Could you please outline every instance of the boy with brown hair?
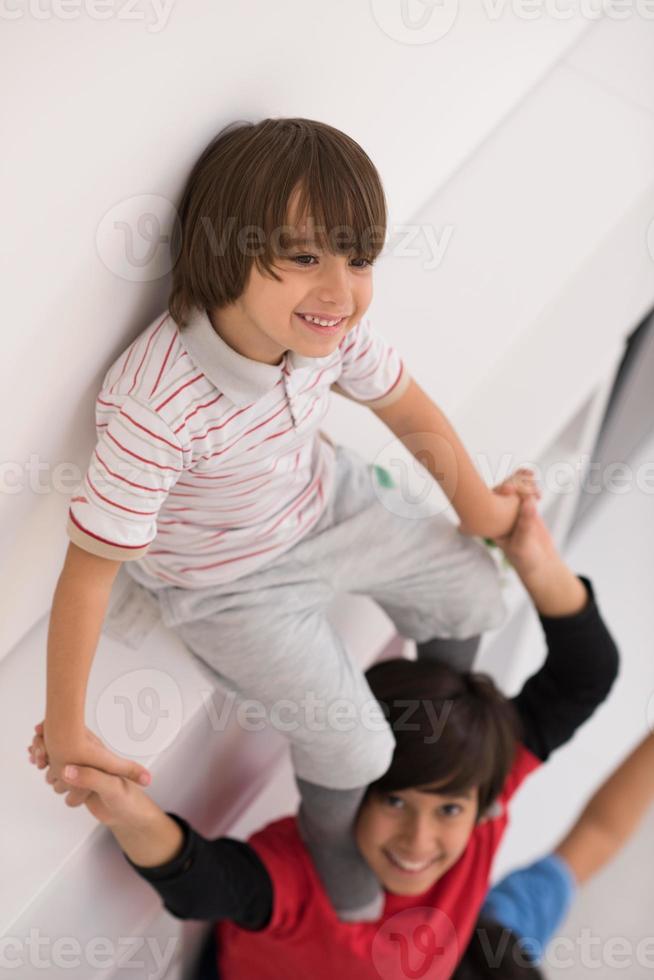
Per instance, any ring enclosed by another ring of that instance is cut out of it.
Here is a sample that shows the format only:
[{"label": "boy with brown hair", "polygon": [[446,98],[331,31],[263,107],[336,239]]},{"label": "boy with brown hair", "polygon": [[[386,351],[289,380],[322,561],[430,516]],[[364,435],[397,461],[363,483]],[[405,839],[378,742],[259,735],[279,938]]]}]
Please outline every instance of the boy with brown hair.
[{"label": "boy with brown hair", "polygon": [[[96,402],[97,444],[84,479],[72,496],[67,529],[72,542],[56,589],[50,622],[45,738],[54,773],[70,761],[148,781],[144,769],[115,756],[84,728],[84,704],[87,679],[113,582],[120,565],[158,599],[164,623],[175,629],[193,653],[211,666],[226,687],[273,710],[284,702],[295,709],[290,748],[302,799],[299,825],[337,912],[345,920],[377,917],[382,899],[379,884],[354,845],[351,828],[366,786],[387,770],[395,743],[385,720],[363,723],[372,696],[362,672],[354,665],[324,613],[338,591],[369,595],[387,612],[400,634],[418,642],[419,657],[448,656],[460,666],[467,666],[479,632],[500,625],[504,611],[496,567],[481,543],[463,535],[442,515],[399,516],[391,498],[401,491],[376,486],[376,470],[356,453],[320,437],[332,389],[370,408],[400,440],[420,432],[420,446],[408,445],[442,486],[469,535],[506,535],[516,519],[520,495],[537,493],[527,475],[519,473],[497,493],[486,487],[445,416],[409,375],[398,352],[375,331],[365,314],[372,298],[372,264],[383,246],[387,213],[381,181],[373,164],[357,142],[330,125],[306,119],[267,119],[225,127],[194,165],[180,203],[170,308],[154,320],[109,367]],[[329,707],[344,700],[355,721],[347,730],[329,723]],[[442,638],[465,641],[462,648],[438,646]]]}]

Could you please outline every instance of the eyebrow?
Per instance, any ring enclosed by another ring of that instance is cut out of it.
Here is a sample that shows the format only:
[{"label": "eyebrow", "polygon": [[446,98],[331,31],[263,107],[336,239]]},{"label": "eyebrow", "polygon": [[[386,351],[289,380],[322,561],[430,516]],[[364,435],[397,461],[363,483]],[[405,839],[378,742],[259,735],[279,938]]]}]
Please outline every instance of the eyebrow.
[{"label": "eyebrow", "polygon": [[443,792],[436,788],[425,788],[419,790],[419,792],[431,795],[443,796],[443,798],[452,799],[462,798],[471,799],[474,794],[474,790],[471,788],[465,790],[457,791]]}]

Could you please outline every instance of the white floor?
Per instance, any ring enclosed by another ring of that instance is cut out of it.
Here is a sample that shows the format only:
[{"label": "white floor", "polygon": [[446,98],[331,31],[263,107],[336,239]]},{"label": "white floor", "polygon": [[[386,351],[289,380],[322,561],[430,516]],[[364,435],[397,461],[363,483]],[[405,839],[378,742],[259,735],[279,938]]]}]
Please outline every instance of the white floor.
[{"label": "white floor", "polygon": [[[606,496],[572,540],[567,555],[574,569],[591,575],[601,598],[602,610],[622,652],[622,671],[606,707],[605,728],[610,714],[611,728],[622,743],[627,732],[630,744],[646,731],[648,703],[650,725],[654,720],[654,660],[654,496],[634,488],[625,494]],[[578,980],[587,977],[605,980],[619,974],[631,980],[650,978],[654,971],[654,806],[627,848],[581,892],[556,942],[551,946],[545,968],[547,977],[571,976]],[[633,472],[654,459],[654,438],[650,439],[631,464]],[[614,765],[614,758],[607,759],[607,769]]]}]

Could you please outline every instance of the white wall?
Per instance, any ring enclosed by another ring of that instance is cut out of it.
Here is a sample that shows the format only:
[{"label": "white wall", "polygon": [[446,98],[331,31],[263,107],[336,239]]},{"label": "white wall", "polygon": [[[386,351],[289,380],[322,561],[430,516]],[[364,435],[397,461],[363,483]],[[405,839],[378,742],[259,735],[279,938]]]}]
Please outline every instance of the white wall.
[{"label": "white wall", "polygon": [[[4,355],[1,368],[3,493],[0,497],[0,658],[47,609],[66,548],[65,515],[75,473],[83,473],[94,442],[93,401],[105,369],[162,307],[167,297],[166,248],[160,248],[138,282],[126,278],[125,235],[112,227],[113,220],[135,222],[154,205],[142,196],[157,195],[175,203],[193,160],[215,132],[233,119],[257,120],[266,116],[301,115],[329,122],[356,138],[375,161],[385,183],[393,227],[405,222],[448,179],[573,42],[594,25],[585,18],[522,20],[508,9],[495,20],[474,0],[462,0],[449,33],[426,44],[424,32],[403,28],[392,3],[292,2],[233,4],[185,0],[163,9],[143,1],[128,15],[124,1],[108,3],[109,19],[94,19],[90,0],[68,3],[68,20],[55,16],[56,4],[16,0],[2,5],[3,141],[2,166]],[[134,247],[140,260],[148,255],[149,243],[137,234]],[[425,337],[425,355],[438,357],[438,344]],[[457,11],[449,0],[442,16]]]},{"label": "white wall", "polygon": [[[391,232],[408,221],[441,232],[448,224],[455,231],[443,262],[430,271],[421,260],[390,254],[378,266],[373,307],[376,325],[400,348],[413,375],[450,414],[471,449],[496,467],[501,458],[577,458],[582,443],[578,421],[611,375],[625,337],[654,301],[654,21],[541,17],[523,20],[496,0],[461,0],[450,33],[422,44],[400,30],[395,1],[220,5],[184,0],[172,8],[161,29],[149,30],[149,20],[121,20],[119,0],[106,22],[83,16],[68,21],[26,12],[10,21],[0,0],[4,108],[2,174],[5,261],[0,479],[0,705],[0,766],[13,789],[3,801],[0,900],[0,934],[24,937],[34,925],[53,936],[75,924],[76,935],[94,934],[99,915],[108,936],[145,928],[160,913],[154,896],[133,875],[103,891],[101,909],[89,899],[92,882],[118,872],[119,858],[86,810],[67,812],[22,758],[29,731],[42,710],[45,681],[45,617],[67,543],[64,528],[69,491],[41,473],[45,493],[32,491],[24,465],[72,463],[83,471],[94,442],[93,403],[103,372],[120,351],[163,308],[167,294],[166,249],[159,249],[138,282],[129,278],[124,236],[112,222],[136,223],[153,205],[143,194],[176,201],[193,160],[215,132],[233,119],[300,114],[337,125],[361,142],[380,168],[391,210]],[[174,744],[151,759],[159,802],[180,810],[206,832],[228,830],[244,832],[292,805],[292,792],[282,778],[245,813],[257,778],[270,778],[269,762],[244,739],[213,738],[200,711],[188,711]],[[190,703],[204,682],[180,643],[158,626],[139,648],[102,636],[91,677],[87,722],[112,677],[142,666],[168,671]],[[389,638],[383,612],[360,597],[350,597],[333,611],[349,650],[363,665]],[[392,442],[380,421],[351,403],[334,397],[325,429],[372,459]],[[535,652],[509,645],[505,633],[489,648],[483,665],[523,672]],[[213,797],[205,798],[207,769],[222,772]],[[577,804],[567,792],[559,816],[568,817]],[[603,760],[596,753],[585,761],[600,776]],[[146,257],[148,242],[136,237],[137,257]],[[170,917],[159,917],[157,927],[172,935]],[[454,0],[433,9],[446,18]],[[630,598],[614,596],[615,609]]]}]

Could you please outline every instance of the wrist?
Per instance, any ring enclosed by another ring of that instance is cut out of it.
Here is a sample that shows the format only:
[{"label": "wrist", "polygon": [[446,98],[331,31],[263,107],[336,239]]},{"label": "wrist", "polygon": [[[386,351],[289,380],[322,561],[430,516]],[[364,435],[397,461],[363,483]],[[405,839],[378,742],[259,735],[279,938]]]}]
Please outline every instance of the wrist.
[{"label": "wrist", "polygon": [[86,732],[84,712],[78,712],[70,710],[63,710],[46,705],[44,721],[44,728],[51,738],[55,738],[60,741],[69,741],[82,740]]},{"label": "wrist", "polygon": [[520,506],[520,499],[517,495],[511,494],[503,495],[492,493],[492,509],[491,513],[492,533],[485,536],[492,537],[504,537],[510,533],[517,519]]},{"label": "wrist", "polygon": [[561,559],[557,557],[521,576],[522,581],[539,614],[545,617],[563,617],[576,615],[584,609],[588,601],[588,592],[583,583]]},{"label": "wrist", "polygon": [[184,843],[184,834],[179,824],[170,817],[147,797],[151,806],[136,814],[128,821],[122,820],[110,828],[118,844],[132,863],[141,867],[156,867],[167,864],[180,854]]},{"label": "wrist", "polygon": [[[86,738],[86,729],[84,725],[64,724],[59,724],[46,715],[44,722],[44,740],[50,754],[70,753],[83,748]],[[76,761],[72,759],[68,761]]]},{"label": "wrist", "polygon": [[516,572],[527,589],[554,585],[567,577],[569,569],[558,553],[549,554],[538,557],[536,561],[532,560],[524,561],[518,557],[514,557],[509,554],[507,556]]}]

